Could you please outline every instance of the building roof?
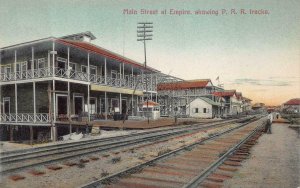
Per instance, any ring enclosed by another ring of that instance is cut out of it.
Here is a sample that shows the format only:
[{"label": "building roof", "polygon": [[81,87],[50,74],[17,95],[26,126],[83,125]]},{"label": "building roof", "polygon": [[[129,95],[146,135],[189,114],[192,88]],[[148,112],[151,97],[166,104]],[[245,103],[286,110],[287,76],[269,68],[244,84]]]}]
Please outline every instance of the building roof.
[{"label": "building roof", "polygon": [[236,90],[223,90],[225,91],[214,92],[213,94],[214,96],[223,97],[230,97],[234,95],[236,95]]},{"label": "building roof", "polygon": [[157,85],[157,90],[180,90],[184,89],[199,88],[203,88],[208,86],[212,86],[211,80],[209,79],[198,79],[196,80],[189,80],[176,82],[168,83],[161,83]]},{"label": "building roof", "polygon": [[70,39],[82,36],[87,36],[91,38],[91,40],[93,40],[97,38],[89,31],[85,31],[87,32],[83,32],[74,34],[61,37],[59,38],[64,39]]},{"label": "building roof", "polygon": [[[110,58],[123,63],[133,65],[140,68],[145,69],[144,65],[135,61],[108,50],[92,44],[90,43],[85,42],[81,41],[77,41],[62,39],[57,39],[56,41],[64,44],[73,46],[77,48],[80,48],[85,50],[90,51],[105,57]],[[158,72],[160,72],[155,69],[151,67],[148,66],[147,69],[153,71]]]},{"label": "building roof", "polygon": [[254,108],[260,108],[265,106],[265,104],[263,103],[256,103],[251,106]]},{"label": "building roof", "polygon": [[[151,100],[149,100],[148,103],[148,107],[159,106],[159,103],[157,103]],[[147,102],[146,100],[143,104],[143,107],[147,107]]]},{"label": "building roof", "polygon": [[293,98],[295,99],[291,99],[285,103],[283,104],[286,105],[300,105],[300,98]]},{"label": "building roof", "polygon": [[192,102],[198,99],[202,100],[213,106],[221,106],[221,104],[210,99],[205,97],[197,97],[196,99],[192,101]]},{"label": "building roof", "polygon": [[198,97],[203,100],[209,104],[213,105],[214,106],[220,106],[220,103],[214,101],[208,98],[204,97]]},{"label": "building roof", "polygon": [[252,100],[246,97],[242,97],[243,100],[246,101],[251,102]]}]

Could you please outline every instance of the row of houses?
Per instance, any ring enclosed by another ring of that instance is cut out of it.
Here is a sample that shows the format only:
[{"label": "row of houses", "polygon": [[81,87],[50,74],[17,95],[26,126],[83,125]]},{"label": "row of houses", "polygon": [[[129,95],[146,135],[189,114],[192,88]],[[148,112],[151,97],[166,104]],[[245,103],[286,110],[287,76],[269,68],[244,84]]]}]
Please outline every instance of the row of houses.
[{"label": "row of houses", "polygon": [[77,125],[88,124],[94,120],[109,120],[116,114],[127,114],[131,116],[144,116],[149,109],[145,109],[144,102],[149,100],[158,105],[161,116],[172,116],[177,115],[210,118],[222,116],[228,114],[237,114],[246,111],[251,101],[234,90],[227,90],[213,85],[210,79],[188,81],[165,74],[154,68],[150,67],[145,68],[143,64],[117,54],[108,50],[92,44],[96,38],[90,31],[56,38],[51,37],[5,47],[0,49],[0,99],[1,103],[0,114],[0,132],[4,135],[11,134],[15,126],[30,127],[31,133],[33,125],[36,129],[50,129],[52,139],[58,136],[58,128],[66,128],[66,125]]}]

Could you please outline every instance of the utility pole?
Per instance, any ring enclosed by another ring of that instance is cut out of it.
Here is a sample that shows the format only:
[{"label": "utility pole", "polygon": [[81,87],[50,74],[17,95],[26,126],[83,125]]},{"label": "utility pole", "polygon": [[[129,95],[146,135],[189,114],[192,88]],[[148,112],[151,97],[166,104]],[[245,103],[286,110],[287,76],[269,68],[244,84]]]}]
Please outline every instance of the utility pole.
[{"label": "utility pole", "polygon": [[[148,40],[152,40],[153,24],[152,22],[139,22],[137,26],[137,41],[143,41],[144,45],[144,54],[145,60],[144,64],[145,70],[147,69],[147,65],[146,50],[146,41]],[[146,88],[145,88],[147,96],[147,113],[148,112],[148,100],[149,99],[148,94],[148,78],[146,73]],[[148,113],[147,114],[148,123],[149,125],[149,113]]]}]

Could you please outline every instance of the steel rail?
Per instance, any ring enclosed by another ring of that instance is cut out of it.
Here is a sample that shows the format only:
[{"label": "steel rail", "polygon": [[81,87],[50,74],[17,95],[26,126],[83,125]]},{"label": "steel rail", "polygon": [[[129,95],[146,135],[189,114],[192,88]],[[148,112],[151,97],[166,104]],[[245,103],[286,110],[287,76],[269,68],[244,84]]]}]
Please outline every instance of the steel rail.
[{"label": "steel rail", "polygon": [[202,144],[206,142],[231,132],[235,130],[245,126],[250,123],[260,119],[260,117],[258,118],[253,118],[251,119],[247,122],[243,123],[239,126],[233,128],[213,135],[200,141],[191,144],[186,146],[181,147],[177,149],[164,154],[154,158],[148,161],[123,170],[115,173],[106,177],[100,179],[86,184],[81,186],[83,188],[92,188],[101,186],[104,182],[109,182],[114,179],[120,177],[129,173],[129,174],[138,171],[138,170],[144,168],[142,167],[148,166],[162,159],[163,159],[167,158],[175,154],[193,147],[197,145]]},{"label": "steel rail", "polygon": [[[44,154],[46,152],[56,151],[59,150],[76,147],[78,150],[78,147],[87,145],[87,149],[90,144],[100,144],[104,142],[116,141],[117,139],[120,143],[127,140],[120,140],[123,139],[132,139],[135,137],[145,136],[157,133],[160,134],[169,133],[167,132],[176,131],[177,131],[178,128],[178,132],[179,134],[181,130],[187,132],[193,130],[199,130],[221,125],[236,121],[242,121],[240,120],[231,120],[229,121],[214,123],[212,123],[204,127],[198,127],[204,124],[202,124],[192,125],[188,127],[187,126],[183,127],[178,127],[170,129],[157,130],[153,131],[124,135],[114,137],[104,138],[89,140],[85,140],[82,142],[74,142],[56,145],[44,146],[40,148],[29,149],[24,152],[22,151],[12,154],[8,154],[1,157],[2,152],[1,154],[0,152],[0,164],[8,160],[10,160],[20,157],[23,159],[26,159],[30,157],[27,157],[28,156],[40,153]],[[241,120],[247,120],[250,118],[245,118]],[[98,142],[101,141],[103,142]]]},{"label": "steel rail", "polygon": [[[52,150],[64,149],[65,148],[91,144],[92,143],[97,143],[100,141],[107,141],[119,139],[130,138],[134,136],[141,136],[154,133],[163,133],[163,131],[173,131],[182,129],[187,130],[187,128],[196,129],[200,126],[206,124],[204,123],[197,123],[199,124],[195,124],[186,126],[178,127],[174,127],[166,129],[162,129],[158,130],[144,132],[140,133],[136,133],[111,137],[94,139],[90,140],[83,140],[79,142],[75,142],[61,143],[53,145],[44,146],[35,148],[26,149],[3,152],[0,152],[0,161],[6,158],[10,158],[19,156],[23,156],[27,154],[28,153],[30,154],[35,153],[44,152]],[[206,127],[224,124],[236,121],[239,121],[237,120],[228,120],[230,121],[225,121],[209,123],[208,126],[204,126]]]},{"label": "steel rail", "polygon": [[[46,164],[59,161],[81,156],[97,152],[101,152],[114,149],[121,147],[128,146],[145,142],[149,140],[157,140],[166,139],[168,138],[162,136],[170,136],[183,134],[185,133],[194,130],[200,130],[210,128],[214,126],[219,126],[224,124],[228,124],[228,122],[222,122],[216,124],[216,123],[209,125],[211,126],[199,127],[188,130],[180,130],[178,131],[165,133],[152,136],[148,136],[144,138],[132,139],[126,142],[126,141],[110,143],[105,144],[103,148],[99,148],[99,146],[100,145],[88,147],[91,148],[97,148],[97,149],[89,151],[83,151],[81,152],[78,148],[71,150],[74,152],[79,151],[78,155],[73,153],[72,154],[54,159],[47,160],[45,161],[32,164],[26,164],[20,167],[13,167],[9,169],[5,169],[0,172],[0,174],[4,174],[23,169],[35,166],[40,165]],[[25,157],[25,159],[23,155],[23,158],[19,159],[13,159],[6,161],[2,161],[2,165],[6,163],[10,163],[10,164],[14,162],[27,160],[28,159],[35,158],[38,156]],[[56,154],[65,155],[66,152],[71,152],[69,151],[61,151],[63,150],[56,151],[55,149],[56,153],[48,154],[44,154],[40,156],[37,157],[41,157],[46,156],[48,157]],[[243,121],[251,119],[252,118],[247,118],[243,120]]]},{"label": "steel rail", "polygon": [[212,164],[203,171],[202,172],[202,173],[195,177],[189,182],[182,187],[184,188],[194,188],[199,187],[200,182],[201,183],[212,173],[221,165],[222,165],[225,160],[227,159],[239,148],[261,129],[263,125],[260,125],[252,131],[251,132],[251,133],[246,136],[242,140],[232,147],[218,159]]}]

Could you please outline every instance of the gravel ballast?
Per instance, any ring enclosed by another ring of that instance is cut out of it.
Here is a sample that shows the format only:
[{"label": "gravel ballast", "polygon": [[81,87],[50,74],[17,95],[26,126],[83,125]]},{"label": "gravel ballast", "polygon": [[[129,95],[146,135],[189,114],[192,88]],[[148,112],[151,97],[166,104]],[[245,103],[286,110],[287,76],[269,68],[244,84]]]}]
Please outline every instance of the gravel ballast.
[{"label": "gravel ballast", "polygon": [[300,138],[298,138],[297,132],[289,128],[288,129],[288,124],[278,124],[276,123],[272,125],[272,134],[264,134],[259,140],[258,144],[254,146],[251,152],[251,157],[243,163],[242,167],[235,173],[233,178],[226,181],[223,187],[230,188],[246,188],[261,187],[268,188],[291,187],[295,188],[300,187]]}]

